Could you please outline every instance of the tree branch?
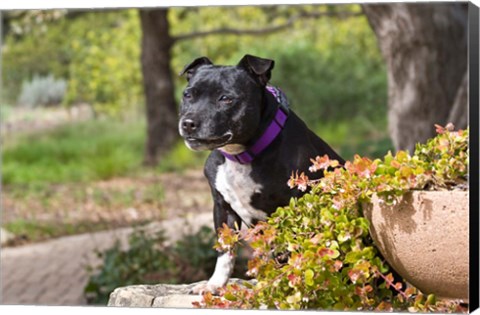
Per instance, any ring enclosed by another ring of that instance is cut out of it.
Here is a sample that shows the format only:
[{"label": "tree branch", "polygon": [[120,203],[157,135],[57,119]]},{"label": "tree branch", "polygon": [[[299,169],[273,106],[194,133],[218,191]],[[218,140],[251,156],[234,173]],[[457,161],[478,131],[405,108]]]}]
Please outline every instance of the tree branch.
[{"label": "tree branch", "polygon": [[304,12],[292,17],[282,24],[261,29],[245,29],[225,28],[221,28],[208,31],[202,31],[172,36],[173,41],[178,41],[209,36],[212,35],[235,35],[237,36],[250,35],[254,36],[270,34],[283,30],[290,27],[299,20],[304,19],[316,19],[322,17],[333,17],[343,19],[353,17],[362,16],[363,12],[341,11],[336,12]]}]

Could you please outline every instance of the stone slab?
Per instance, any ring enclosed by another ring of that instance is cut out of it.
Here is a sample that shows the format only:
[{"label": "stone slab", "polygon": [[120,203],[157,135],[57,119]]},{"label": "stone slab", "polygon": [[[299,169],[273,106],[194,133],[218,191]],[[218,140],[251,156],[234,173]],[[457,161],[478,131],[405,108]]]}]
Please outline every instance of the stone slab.
[{"label": "stone slab", "polygon": [[[203,296],[196,294],[188,294],[196,285],[207,282],[205,281],[196,282],[191,284],[187,284],[173,285],[169,284],[147,285],[136,285],[121,287],[114,290],[111,294],[109,299],[108,306],[121,307],[143,307],[172,308],[193,308],[192,302],[200,302]],[[229,283],[242,283],[246,280],[236,279],[230,279]],[[249,281],[253,284],[254,280]]]}]

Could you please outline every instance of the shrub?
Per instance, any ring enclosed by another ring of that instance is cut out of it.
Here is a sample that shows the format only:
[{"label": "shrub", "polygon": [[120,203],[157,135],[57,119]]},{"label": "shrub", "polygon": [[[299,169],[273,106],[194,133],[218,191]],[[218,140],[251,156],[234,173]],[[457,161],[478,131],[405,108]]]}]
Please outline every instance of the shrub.
[{"label": "shrub", "polygon": [[[98,257],[103,259],[103,264],[98,273],[91,275],[89,281],[84,289],[87,300],[89,304],[106,304],[110,293],[116,288],[120,286],[143,283],[146,284],[153,283],[153,279],[157,279],[161,278],[163,282],[169,283],[173,282],[175,269],[173,262],[165,252],[166,247],[164,243],[165,238],[162,232],[157,233],[149,237],[144,230],[140,229],[130,235],[129,240],[129,250],[123,250],[118,240],[115,245],[104,252],[97,252]],[[90,267],[87,269],[94,272],[94,268]],[[158,272],[155,275],[151,274],[152,271]]]},{"label": "shrub", "polygon": [[21,90],[22,82],[36,74],[43,76],[51,73],[57,77],[65,78],[68,82],[64,103],[69,105],[81,102],[89,103],[97,113],[121,114],[143,103],[143,93],[140,66],[140,47],[139,42],[141,34],[137,10],[132,9],[125,10],[99,11],[84,12],[76,18],[61,17],[57,19],[45,21],[38,27],[34,27],[20,35],[10,32],[5,36],[5,44],[2,51],[4,59],[3,80],[5,88],[2,92],[3,98],[8,101],[17,101]]},{"label": "shrub", "polygon": [[43,106],[56,105],[61,104],[66,92],[67,84],[65,80],[61,79],[55,79],[52,74],[45,77],[34,76],[32,80],[23,82],[20,97],[19,95],[18,103],[29,107]]},{"label": "shrub", "polygon": [[138,108],[144,102],[140,56],[140,48],[141,28],[137,10],[130,9],[106,12],[89,12],[80,19],[71,22],[69,27],[71,40],[69,41],[68,46],[71,53],[71,61],[68,65],[69,81],[69,87],[66,97],[66,104],[72,104],[81,101],[91,104],[96,113],[114,116],[121,116],[130,111]]},{"label": "shrub", "polygon": [[[147,233],[144,228],[138,228],[130,235],[126,249],[118,242],[112,247],[103,252],[98,251],[96,255],[104,261],[99,267],[95,268],[91,266],[87,268],[91,274],[88,282],[84,290],[88,303],[106,305],[110,294],[117,287],[136,284],[177,283],[193,282],[202,280],[212,274],[214,269],[217,255],[211,249],[215,243],[216,235],[210,227],[202,226],[197,233],[185,236],[172,245],[169,246],[162,230],[155,233]],[[246,265],[246,260],[241,257],[233,273],[233,277],[245,277]]]},{"label": "shrub", "polygon": [[248,273],[258,280],[257,284],[244,287],[236,285],[227,286],[219,298],[208,293],[203,296],[203,302],[195,304],[200,307],[235,308],[318,309],[328,310],[425,311],[455,312],[464,311],[456,302],[437,301],[434,295],[426,296],[414,288],[403,288],[401,283],[394,283],[392,275],[385,264],[379,257],[369,237],[369,221],[362,216],[362,205],[369,202],[372,195],[377,194],[387,203],[395,203],[404,192],[413,189],[431,189],[439,187],[446,188],[466,183],[468,168],[468,130],[453,132],[451,126],[444,128],[437,125],[438,136],[423,145],[418,145],[413,156],[401,150],[394,156],[389,152],[383,160],[377,159],[373,161],[364,157],[357,156],[340,168],[337,161],[329,160],[327,156],[312,159],[311,172],[323,171],[325,176],[319,180],[311,180],[303,173],[294,173],[288,183],[290,187],[310,191],[300,198],[291,200],[289,205],[278,209],[267,221],[243,232],[234,231],[225,226],[221,229],[221,236],[216,247],[224,251],[233,246],[237,239],[247,240],[254,250],[253,257],[248,264]]}]

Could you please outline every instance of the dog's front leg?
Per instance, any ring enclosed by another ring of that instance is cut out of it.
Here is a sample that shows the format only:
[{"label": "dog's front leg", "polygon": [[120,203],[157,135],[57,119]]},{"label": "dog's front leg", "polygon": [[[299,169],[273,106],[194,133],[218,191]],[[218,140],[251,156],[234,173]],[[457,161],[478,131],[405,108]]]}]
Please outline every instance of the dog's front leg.
[{"label": "dog's front leg", "polygon": [[[192,293],[201,294],[208,291],[208,292],[217,293],[219,288],[225,286],[233,272],[235,261],[234,248],[228,252],[220,252],[218,255],[214,272],[206,284],[199,284],[192,289]],[[225,202],[223,198],[216,190],[212,189],[214,198],[214,223],[215,229],[218,234],[218,228],[222,227],[225,222],[229,228],[236,229],[241,227],[241,219],[231,208],[229,204]]]}]

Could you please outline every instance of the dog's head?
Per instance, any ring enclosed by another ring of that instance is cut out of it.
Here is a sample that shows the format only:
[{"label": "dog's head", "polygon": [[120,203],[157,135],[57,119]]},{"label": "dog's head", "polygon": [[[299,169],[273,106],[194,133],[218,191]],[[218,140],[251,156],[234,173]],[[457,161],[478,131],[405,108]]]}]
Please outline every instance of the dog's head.
[{"label": "dog's head", "polygon": [[198,58],[185,67],[181,74],[187,76],[188,84],[183,93],[180,110],[179,131],[187,146],[193,150],[212,150],[218,148],[239,148],[258,132],[262,110],[262,102],[266,84],[270,78],[275,61],[249,55],[245,55],[236,66],[216,66],[206,57]]}]

